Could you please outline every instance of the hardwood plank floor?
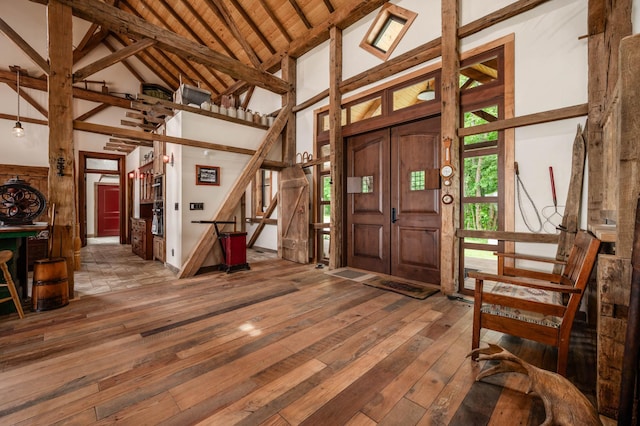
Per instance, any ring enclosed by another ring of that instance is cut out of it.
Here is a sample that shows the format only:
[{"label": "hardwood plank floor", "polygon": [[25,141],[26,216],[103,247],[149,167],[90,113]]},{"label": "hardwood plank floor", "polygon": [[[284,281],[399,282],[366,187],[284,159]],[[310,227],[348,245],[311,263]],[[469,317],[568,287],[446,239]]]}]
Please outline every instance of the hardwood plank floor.
[{"label": "hardwood plank floor", "polygon": [[[102,424],[225,425],[466,425],[541,424],[546,413],[538,397],[524,394],[526,379],[518,375],[500,375],[476,383],[473,378],[486,366],[466,358],[471,342],[472,306],[467,301],[448,299],[439,293],[425,300],[413,299],[324,273],[312,265],[301,265],[264,256],[250,260],[251,270],[229,274],[214,272],[179,281],[158,262],[145,262],[130,254],[130,246],[104,245],[83,248],[83,269],[76,274],[77,297],[65,308],[38,313],[29,312],[23,321],[14,314],[0,317],[0,425]],[[593,330],[578,322],[573,339],[569,378],[594,401],[595,339]],[[555,349],[492,332],[484,332],[483,341],[500,344],[530,362],[552,369],[555,365]]]}]

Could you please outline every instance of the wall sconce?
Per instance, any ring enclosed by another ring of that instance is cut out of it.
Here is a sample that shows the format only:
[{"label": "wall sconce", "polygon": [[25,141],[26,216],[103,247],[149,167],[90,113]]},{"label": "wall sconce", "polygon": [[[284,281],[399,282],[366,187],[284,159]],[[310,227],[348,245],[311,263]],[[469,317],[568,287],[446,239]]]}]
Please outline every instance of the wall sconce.
[{"label": "wall sconce", "polygon": [[130,179],[134,179],[135,177],[135,172],[132,171],[128,173],[128,176]]},{"label": "wall sconce", "polygon": [[170,158],[168,155],[164,154],[163,157],[163,163],[167,164],[168,162],[169,164]]},{"label": "wall sconce", "polygon": [[65,160],[61,155],[60,157],[58,157],[56,162],[57,174],[59,176],[64,176]]}]

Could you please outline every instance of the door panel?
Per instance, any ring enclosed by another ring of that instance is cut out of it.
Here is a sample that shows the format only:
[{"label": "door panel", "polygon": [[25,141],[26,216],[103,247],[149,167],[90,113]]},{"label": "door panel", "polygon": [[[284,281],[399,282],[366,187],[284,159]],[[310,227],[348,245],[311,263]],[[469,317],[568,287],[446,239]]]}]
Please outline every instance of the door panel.
[{"label": "door panel", "polygon": [[389,133],[387,129],[352,137],[347,140],[347,177],[360,177],[365,182],[362,186],[362,192],[347,194],[347,265],[354,267],[382,273],[390,273],[389,250],[390,216],[389,193]]},{"label": "door panel", "polygon": [[393,177],[391,181],[391,207],[396,209],[396,219],[391,226],[391,275],[437,284],[440,284],[439,252],[440,240],[439,165],[439,117],[391,128],[391,172]]},{"label": "door panel", "polygon": [[118,236],[120,232],[120,211],[119,206],[120,196],[119,187],[116,185],[110,185],[98,184],[97,187],[98,192],[97,215],[97,237],[110,236]]},{"label": "door panel", "polygon": [[278,250],[279,257],[299,263],[307,263],[309,259],[309,185],[305,173],[299,165],[284,169],[280,175],[279,188],[278,214],[279,218],[278,224],[280,236]]}]

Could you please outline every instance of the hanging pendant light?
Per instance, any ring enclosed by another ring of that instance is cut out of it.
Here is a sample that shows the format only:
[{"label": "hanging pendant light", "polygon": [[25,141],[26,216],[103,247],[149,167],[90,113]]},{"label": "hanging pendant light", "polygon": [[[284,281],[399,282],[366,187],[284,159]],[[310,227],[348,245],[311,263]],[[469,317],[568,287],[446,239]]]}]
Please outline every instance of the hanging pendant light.
[{"label": "hanging pendant light", "polygon": [[20,69],[18,66],[17,69],[17,120],[12,130],[12,134],[16,137],[20,138],[24,136],[25,132],[21,124],[20,119]]}]

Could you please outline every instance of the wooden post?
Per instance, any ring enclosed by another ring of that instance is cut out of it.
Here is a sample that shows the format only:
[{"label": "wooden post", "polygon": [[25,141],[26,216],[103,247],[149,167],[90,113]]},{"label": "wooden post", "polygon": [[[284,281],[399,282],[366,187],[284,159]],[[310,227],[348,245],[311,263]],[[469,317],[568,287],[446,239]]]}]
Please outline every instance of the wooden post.
[{"label": "wooden post", "polygon": [[[452,165],[457,174],[461,172],[459,157],[460,143],[457,135],[460,120],[459,105],[459,42],[457,34],[459,16],[458,11],[458,0],[442,0],[442,47],[441,98],[442,105],[441,126],[442,140],[451,140],[450,157]],[[442,189],[443,194],[447,192],[453,196],[454,202],[450,204],[441,203],[441,245],[440,250],[441,288],[444,293],[449,294],[458,291],[459,281],[459,269],[460,245],[455,233],[460,223],[460,184],[459,175],[456,175],[448,189]],[[445,158],[444,143],[440,158]]]},{"label": "wooden post", "polygon": [[[287,124],[283,133],[282,150],[282,161],[289,166],[295,164],[296,150],[296,127],[295,112],[292,111],[288,117]],[[297,77],[296,68],[296,60],[289,56],[285,56],[282,60],[281,66],[283,79],[291,85],[291,89],[286,94],[282,96],[282,105],[296,105],[296,81]]]},{"label": "wooden post", "polygon": [[[72,19],[72,9],[56,1],[50,1],[47,10],[50,71],[48,84],[49,112],[49,204],[56,204],[56,222],[53,231],[53,256],[66,258],[68,272],[69,294],[72,299],[74,295],[74,266],[75,196],[74,167],[73,114],[72,71],[73,60]],[[61,176],[59,170],[62,166]]]},{"label": "wooden post", "polygon": [[344,201],[344,186],[343,182],[344,168],[344,146],[342,136],[342,120],[340,84],[342,79],[342,30],[334,26],[330,30],[330,71],[329,94],[329,127],[331,174],[331,208],[330,215],[331,219],[329,269],[344,267],[343,243]]},{"label": "wooden post", "polygon": [[587,130],[588,171],[589,175],[588,188],[588,225],[604,223],[601,212],[604,199],[605,183],[607,178],[604,174],[603,125],[603,114],[614,94],[618,76],[618,63],[619,51],[618,47],[622,38],[632,33],[631,20],[631,0],[588,0],[588,32],[589,36],[588,53],[589,76],[588,81],[588,96],[589,112]]}]

